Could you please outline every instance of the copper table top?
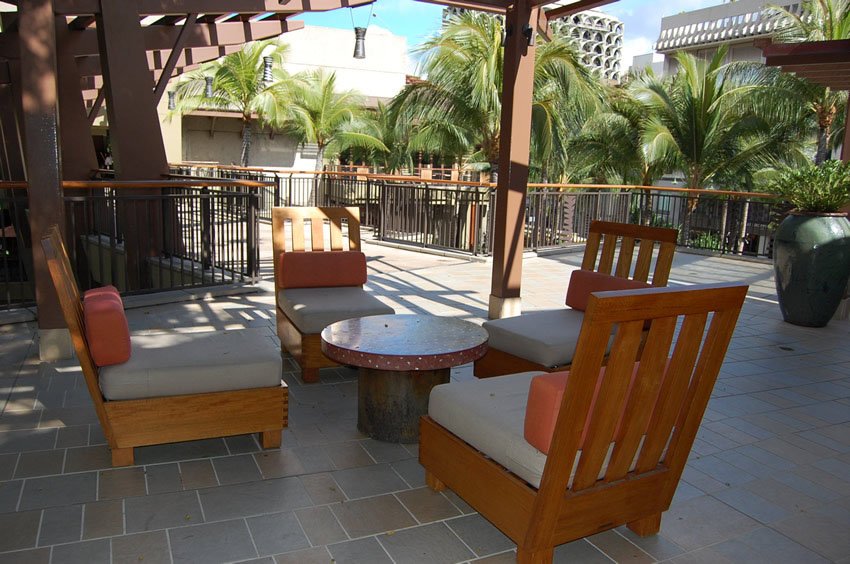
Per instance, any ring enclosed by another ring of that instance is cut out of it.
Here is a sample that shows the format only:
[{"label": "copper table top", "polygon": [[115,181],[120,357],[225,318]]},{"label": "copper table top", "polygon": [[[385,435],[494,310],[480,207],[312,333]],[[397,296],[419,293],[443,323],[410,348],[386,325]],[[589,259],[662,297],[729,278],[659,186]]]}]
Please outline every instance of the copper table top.
[{"label": "copper table top", "polygon": [[484,355],[487,349],[488,334],[485,329],[471,322],[452,318],[426,315],[398,315],[392,314],[349,319],[332,324],[321,331],[322,351],[330,358],[342,364],[381,370],[408,371],[444,369],[474,361]]}]

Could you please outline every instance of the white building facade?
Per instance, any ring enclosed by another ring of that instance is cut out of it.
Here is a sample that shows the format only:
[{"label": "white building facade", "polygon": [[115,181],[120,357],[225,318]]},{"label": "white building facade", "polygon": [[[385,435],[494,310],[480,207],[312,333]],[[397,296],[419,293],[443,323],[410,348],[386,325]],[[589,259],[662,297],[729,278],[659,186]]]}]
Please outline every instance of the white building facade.
[{"label": "white building facade", "polygon": [[727,62],[740,61],[763,61],[762,51],[754,45],[756,39],[771,37],[778,22],[767,15],[766,7],[772,3],[799,14],[801,3],[788,1],[770,2],[763,0],[738,0],[719,5],[669,16],[662,19],[661,30],[655,47],[657,52],[665,55],[664,74],[676,73],[676,60],[672,57],[675,53],[684,51],[706,59],[712,57],[721,45],[728,45]]},{"label": "white building facade", "polygon": [[[378,26],[369,26],[366,37],[366,58],[353,59],[354,35],[353,30],[306,26],[302,29],[281,35],[280,41],[290,45],[284,63],[285,70],[292,74],[320,69],[336,74],[337,91],[355,90],[361,95],[367,107],[375,107],[378,102],[387,102],[404,88],[408,65],[408,48],[406,39]],[[239,163],[241,151],[241,121],[236,114],[199,110],[183,116],[163,121],[162,127],[169,161],[213,162],[226,165]],[[255,125],[251,148],[249,166],[255,166],[295,170],[313,170],[316,166],[316,147],[309,144],[303,147],[290,138],[267,131],[262,131]],[[167,111],[164,98],[160,106],[160,114],[164,117]]]}]

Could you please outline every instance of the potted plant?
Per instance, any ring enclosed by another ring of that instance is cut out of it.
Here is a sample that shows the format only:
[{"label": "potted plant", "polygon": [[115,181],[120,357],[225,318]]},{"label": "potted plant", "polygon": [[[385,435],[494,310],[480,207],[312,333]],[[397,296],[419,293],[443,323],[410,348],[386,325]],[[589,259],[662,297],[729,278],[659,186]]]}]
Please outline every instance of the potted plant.
[{"label": "potted plant", "polygon": [[773,191],[779,194],[795,207],[781,223],[774,239],[774,260],[776,288],[783,317],[789,323],[813,327],[823,327],[831,319],[842,299],[850,274],[850,224],[847,214],[839,211],[850,198],[850,165],[836,161],[828,161],[820,165],[812,165],[783,171],[773,182]]}]

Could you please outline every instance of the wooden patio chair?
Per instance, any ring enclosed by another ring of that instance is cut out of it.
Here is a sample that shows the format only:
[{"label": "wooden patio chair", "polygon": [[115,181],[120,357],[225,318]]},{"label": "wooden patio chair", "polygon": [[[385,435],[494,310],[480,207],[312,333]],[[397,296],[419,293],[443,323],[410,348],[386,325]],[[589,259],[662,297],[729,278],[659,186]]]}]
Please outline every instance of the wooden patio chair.
[{"label": "wooden patio chair", "polygon": [[[565,307],[555,310],[532,311],[518,316],[488,321],[483,324],[490,336],[490,347],[484,357],[475,362],[474,375],[481,378],[533,370],[556,371],[568,368],[573,356],[584,312],[575,308]],[[603,290],[623,289],[646,286],[662,287],[667,285],[679,231],[674,229],[598,221],[592,221],[590,228],[580,271],[590,271],[611,276],[614,280],[603,281]],[[574,272],[569,285],[574,286],[577,278],[582,272]]]},{"label": "wooden patio chair", "polygon": [[[276,207],[272,211],[273,258],[274,262],[277,330],[282,349],[292,355],[300,367],[304,382],[318,382],[320,368],[338,366],[322,353],[320,333],[325,326],[345,319],[394,313],[393,309],[365,291],[362,287],[366,280],[365,256],[360,253],[360,234],[359,207]],[[309,245],[306,244],[305,228],[309,224]]]},{"label": "wooden patio chair", "polygon": [[[134,447],[260,432],[263,449],[280,447],[282,429],[288,425],[288,388],[281,381],[282,367],[279,352],[269,337],[252,330],[181,334],[167,333],[133,338],[131,358],[124,364],[100,367],[96,365],[87,336],[83,303],[58,226],[52,226],[42,241],[49,270],[95,410],[111,451],[113,466],[133,465]],[[155,388],[163,383],[173,391],[157,395]],[[136,397],[132,399],[109,399],[111,395]],[[190,393],[173,393],[175,389],[194,390]]]},{"label": "wooden patio chair", "polygon": [[[517,562],[551,562],[554,546],[625,524],[641,537],[659,532],[662,512],[669,508],[741,310],[748,286],[720,284],[679,289],[656,288],[598,293],[591,297],[570,373],[527,373],[437,386],[431,392],[428,416],[422,418],[419,459],[426,471],[426,482],[433,490],[451,489],[517,544]],[[540,420],[550,422],[548,455],[528,443]],[[603,367],[607,341],[613,330],[616,337],[607,364]],[[651,325],[644,347],[641,338],[646,321]],[[541,390],[555,393],[537,395]]]}]

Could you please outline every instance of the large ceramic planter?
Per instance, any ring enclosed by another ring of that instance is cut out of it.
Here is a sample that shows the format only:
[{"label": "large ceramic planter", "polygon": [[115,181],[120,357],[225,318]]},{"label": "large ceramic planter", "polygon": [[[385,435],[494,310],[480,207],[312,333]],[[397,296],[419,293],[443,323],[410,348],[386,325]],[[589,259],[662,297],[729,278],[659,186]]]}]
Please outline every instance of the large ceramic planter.
[{"label": "large ceramic planter", "polygon": [[850,222],[845,214],[810,214],[793,212],[779,225],[774,242],[774,259],[776,288],[783,317],[789,323],[813,327],[824,327],[832,317],[840,303],[850,275]]}]

